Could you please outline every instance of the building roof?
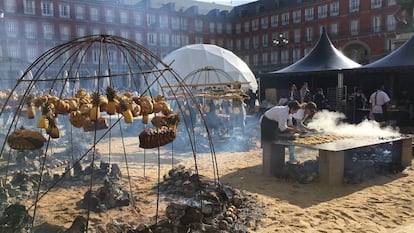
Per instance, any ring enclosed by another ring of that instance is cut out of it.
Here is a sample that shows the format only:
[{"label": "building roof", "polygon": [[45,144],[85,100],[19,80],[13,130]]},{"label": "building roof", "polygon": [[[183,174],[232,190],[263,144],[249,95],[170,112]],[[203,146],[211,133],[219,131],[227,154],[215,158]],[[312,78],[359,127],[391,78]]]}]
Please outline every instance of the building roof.
[{"label": "building roof", "polygon": [[289,66],[276,71],[271,72],[268,74],[294,73],[293,72],[297,73],[302,72],[325,71],[331,71],[336,70],[356,68],[361,66],[360,64],[355,62],[347,57],[341,52],[334,47],[332,43],[327,34],[325,29],[323,29],[319,40],[316,45],[311,51],[311,52],[301,59]]},{"label": "building roof", "polygon": [[397,49],[392,52],[386,56],[380,59],[369,64],[365,65],[359,68],[365,69],[366,67],[367,69],[374,68],[384,68],[407,67],[414,67],[414,36],[412,36],[412,37]]}]

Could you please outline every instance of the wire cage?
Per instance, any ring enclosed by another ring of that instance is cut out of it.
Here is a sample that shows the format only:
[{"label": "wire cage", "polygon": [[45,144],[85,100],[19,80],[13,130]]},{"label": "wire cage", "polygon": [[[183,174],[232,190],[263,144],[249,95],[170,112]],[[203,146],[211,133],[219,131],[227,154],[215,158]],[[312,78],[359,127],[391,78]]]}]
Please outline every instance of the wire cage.
[{"label": "wire cage", "polygon": [[[118,184],[127,191],[130,201],[127,213],[136,213],[136,222],[145,224],[158,223],[166,214],[160,209],[169,204],[161,199],[161,183],[165,181],[166,168],[174,168],[182,158],[193,157],[193,162],[189,169],[194,173],[191,177],[199,181],[201,177],[211,177],[210,187],[220,188],[219,176],[213,143],[198,101],[181,77],[158,57],[147,49],[133,41],[113,35],[93,35],[80,38],[57,46],[47,51],[34,61],[23,73],[12,90],[2,95],[0,104],[1,134],[1,186],[5,190],[12,187],[17,174],[24,174],[27,180],[33,181],[33,191],[4,199],[0,210],[8,210],[10,204],[20,203],[27,211],[27,224],[20,224],[28,231],[47,223],[66,227],[73,219],[45,218],[47,212],[58,215],[60,210],[44,202],[71,202],[75,201],[88,203],[81,208],[74,208],[73,215],[83,215],[86,226],[82,228],[88,232],[94,232],[97,223],[89,221],[97,216],[93,208],[97,208],[102,212],[106,207],[100,208],[99,202],[93,194],[102,183],[113,182]],[[116,182],[112,177],[108,178],[107,168],[116,163],[126,175]],[[59,197],[59,190],[73,188],[79,190],[78,197]],[[211,156],[211,163],[201,168],[197,163],[197,157],[202,153]],[[152,183],[154,188],[146,193],[139,189],[140,184]],[[153,211],[152,217],[146,220],[142,215],[142,205],[146,212]],[[157,180],[145,179],[148,172],[156,172]],[[140,177],[132,176],[133,168],[142,171]],[[121,150],[115,150],[114,142],[117,137]],[[139,203],[143,196],[153,196],[144,203]],[[132,138],[133,144],[127,144],[125,138]],[[74,181],[74,173],[82,174]],[[114,218],[123,216],[117,212]]]}]

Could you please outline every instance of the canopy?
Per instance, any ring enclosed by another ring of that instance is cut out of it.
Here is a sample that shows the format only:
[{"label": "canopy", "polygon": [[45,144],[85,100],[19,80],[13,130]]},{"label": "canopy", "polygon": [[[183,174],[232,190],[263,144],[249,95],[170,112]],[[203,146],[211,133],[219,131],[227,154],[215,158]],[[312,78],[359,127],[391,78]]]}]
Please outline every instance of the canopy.
[{"label": "canopy", "polygon": [[[256,79],[253,73],[244,61],[243,61],[231,51],[225,49],[215,45],[205,44],[191,44],[183,47],[172,52],[162,59],[164,63],[169,64],[172,69],[181,77],[186,77],[193,72],[199,70],[203,69],[207,71],[216,70],[222,70],[230,77],[222,79],[216,75],[211,75],[208,80],[204,79],[200,79],[200,85],[204,85],[208,83],[216,84],[222,82],[238,82],[242,83],[242,88],[247,89],[251,89],[255,92],[258,86]],[[189,81],[194,86],[194,79],[187,78],[182,81],[186,82]]]},{"label": "canopy", "polygon": [[362,66],[347,57],[341,52],[334,47],[327,34],[324,28],[319,40],[316,45],[311,51],[311,52],[301,59],[293,64],[282,69],[268,73],[271,74],[276,74],[298,72],[328,71],[354,68]]},{"label": "canopy", "polygon": [[392,52],[386,56],[376,61],[361,67],[362,68],[387,68],[398,67],[409,66],[414,67],[414,36],[411,37],[411,38],[397,49]]}]

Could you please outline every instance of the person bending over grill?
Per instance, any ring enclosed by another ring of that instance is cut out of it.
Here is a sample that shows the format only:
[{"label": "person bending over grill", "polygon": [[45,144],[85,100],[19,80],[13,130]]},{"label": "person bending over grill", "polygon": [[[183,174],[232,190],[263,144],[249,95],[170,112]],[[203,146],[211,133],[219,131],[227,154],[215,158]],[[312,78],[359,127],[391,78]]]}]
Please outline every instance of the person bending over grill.
[{"label": "person bending over grill", "polygon": [[[308,127],[308,123],[312,122],[313,117],[317,111],[317,105],[313,102],[307,102],[309,103],[302,104],[300,109],[294,114],[292,115],[292,119],[289,121],[292,126],[297,128],[302,132],[316,132],[316,129],[313,129]],[[289,158],[288,163],[295,164],[299,163],[298,162],[295,156],[294,146],[292,145],[288,146],[289,152]]]},{"label": "person bending over grill", "polygon": [[300,107],[299,102],[297,101],[291,101],[286,104],[288,105],[280,106],[275,106],[266,111],[262,116],[260,121],[261,129],[261,138],[262,146],[264,142],[271,142],[277,139],[278,135],[282,132],[298,132],[299,129],[289,126],[288,125],[288,120],[291,114],[296,113]]}]

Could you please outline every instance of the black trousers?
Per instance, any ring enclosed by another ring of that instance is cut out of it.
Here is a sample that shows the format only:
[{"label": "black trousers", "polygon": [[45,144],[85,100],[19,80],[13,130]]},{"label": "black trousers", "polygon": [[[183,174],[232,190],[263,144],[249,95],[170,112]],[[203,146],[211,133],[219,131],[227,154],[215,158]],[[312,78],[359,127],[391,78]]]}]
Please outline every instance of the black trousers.
[{"label": "black trousers", "polygon": [[278,122],[268,119],[267,117],[263,115],[261,122],[261,141],[265,141],[270,142],[275,140],[277,136],[280,132],[278,125]]}]

